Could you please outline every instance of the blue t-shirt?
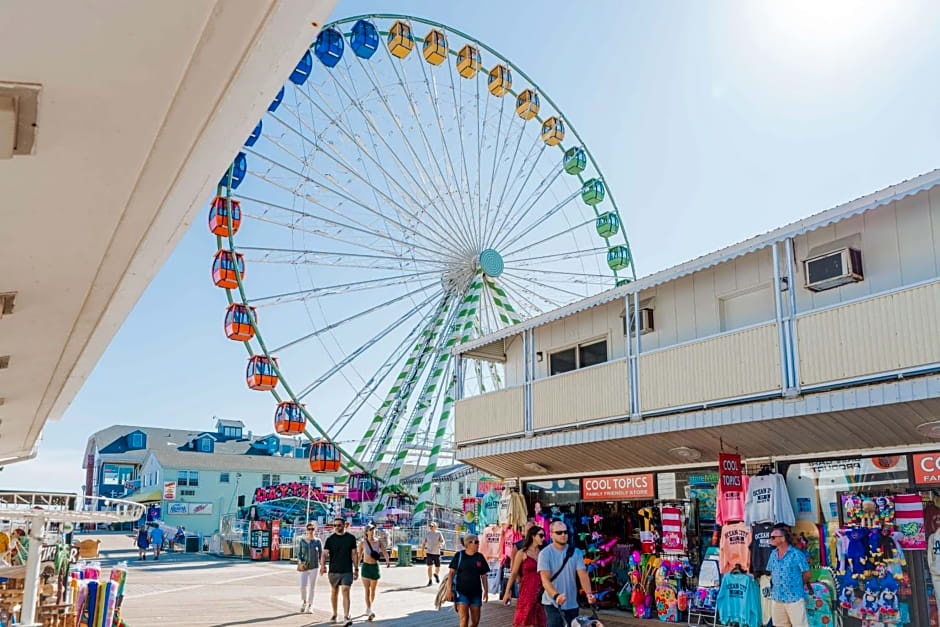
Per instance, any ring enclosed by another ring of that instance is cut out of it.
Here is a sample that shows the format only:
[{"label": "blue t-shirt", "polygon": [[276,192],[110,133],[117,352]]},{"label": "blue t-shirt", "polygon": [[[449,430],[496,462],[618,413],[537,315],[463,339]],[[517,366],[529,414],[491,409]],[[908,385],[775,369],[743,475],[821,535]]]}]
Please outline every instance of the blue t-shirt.
[{"label": "blue t-shirt", "polygon": [[154,544],[162,544],[164,537],[164,533],[163,529],[159,527],[156,527],[151,530],[150,536]]},{"label": "blue t-shirt", "polygon": [[[578,608],[576,579],[578,570],[586,570],[583,553],[580,549],[575,549],[573,554],[565,565],[564,569],[558,575],[552,583],[557,592],[565,595],[565,602],[560,609],[574,609]],[[549,544],[539,554],[537,565],[537,571],[548,571],[550,577],[556,573],[562,565],[568,548],[556,549],[553,544]],[[546,605],[556,605],[547,592],[543,592],[542,603]]]},{"label": "blue t-shirt", "polygon": [[772,587],[771,598],[775,601],[786,603],[798,602],[804,600],[804,587],[802,574],[810,569],[805,554],[791,545],[781,559],[777,550],[772,552],[767,564],[767,569],[771,574]]}]

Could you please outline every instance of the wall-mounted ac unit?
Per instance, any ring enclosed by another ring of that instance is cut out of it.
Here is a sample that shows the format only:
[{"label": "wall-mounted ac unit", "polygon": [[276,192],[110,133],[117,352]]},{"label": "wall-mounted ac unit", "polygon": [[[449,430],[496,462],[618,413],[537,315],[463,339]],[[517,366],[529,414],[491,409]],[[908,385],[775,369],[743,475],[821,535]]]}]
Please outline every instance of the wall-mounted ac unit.
[{"label": "wall-mounted ac unit", "polygon": [[863,280],[861,252],[857,249],[849,247],[844,247],[803,261],[805,276],[805,286],[808,290],[819,292],[846,284]]},{"label": "wall-mounted ac unit", "polygon": [[[640,308],[640,334],[643,335],[648,333],[654,331],[654,327],[653,308]],[[629,333],[634,336],[635,332],[635,321],[633,315],[633,311],[630,311],[629,322],[625,317],[625,325],[629,324]],[[627,329],[625,329],[623,333],[627,334]]]}]

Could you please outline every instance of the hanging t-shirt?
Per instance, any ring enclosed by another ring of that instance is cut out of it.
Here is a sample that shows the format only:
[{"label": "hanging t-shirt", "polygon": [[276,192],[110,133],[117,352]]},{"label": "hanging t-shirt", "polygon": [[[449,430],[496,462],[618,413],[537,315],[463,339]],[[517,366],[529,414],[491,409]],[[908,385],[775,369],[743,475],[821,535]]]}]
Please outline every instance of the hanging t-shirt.
[{"label": "hanging t-shirt", "polygon": [[896,510],[895,519],[898,530],[903,534],[900,544],[903,549],[921,550],[926,548],[926,540],[924,526],[924,515],[923,504],[918,494],[895,495],[894,499]]},{"label": "hanging t-shirt", "polygon": [[749,564],[749,550],[748,541],[749,531],[743,522],[738,522],[725,525],[721,527],[719,566],[722,573],[727,573],[733,570],[736,565],[740,565],[743,570],[747,571]]},{"label": "hanging t-shirt", "polygon": [[480,507],[480,523],[484,526],[498,524],[499,520],[498,512],[501,495],[495,489],[491,489],[482,499]]},{"label": "hanging t-shirt", "polygon": [[523,536],[520,532],[516,531],[510,527],[504,527],[502,540],[501,544],[502,548],[501,558],[506,559],[511,559],[515,545],[523,540]]},{"label": "hanging t-shirt", "polygon": [[759,627],[762,615],[760,596],[757,583],[748,575],[743,573],[728,573],[722,579],[717,601],[717,608],[720,620],[724,624],[735,623],[749,627]]},{"label": "hanging t-shirt", "polygon": [[480,551],[488,561],[496,560],[500,559],[502,543],[502,533],[500,527],[495,523],[484,528],[480,536]]},{"label": "hanging t-shirt", "polygon": [[758,581],[758,585],[761,599],[761,625],[767,625],[772,619],[771,577],[768,575],[761,575]]},{"label": "hanging t-shirt", "polygon": [[511,492],[509,489],[505,489],[502,494],[498,503],[498,509],[497,513],[498,523],[504,525],[509,523],[509,517],[511,502]]},{"label": "hanging t-shirt", "polygon": [[684,527],[683,523],[682,510],[677,507],[670,507],[664,506],[661,511],[662,525],[662,547],[664,551],[683,551],[685,547]]},{"label": "hanging t-shirt", "polygon": [[751,526],[749,543],[750,572],[754,574],[760,574],[766,572],[766,567],[770,554],[774,549],[770,541],[770,535],[775,523],[756,523]]},{"label": "hanging t-shirt", "polygon": [[742,491],[736,492],[730,492],[723,490],[719,482],[717,497],[717,507],[716,520],[717,524],[722,525],[728,522],[739,521],[743,521],[745,517],[745,500],[749,484],[749,477],[746,475],[742,475]]},{"label": "hanging t-shirt", "polygon": [[766,475],[759,475],[750,478],[746,491],[745,508],[745,522],[749,525],[760,522],[776,522],[793,526],[795,518],[784,478],[779,472]]},{"label": "hanging t-shirt", "polygon": [[929,537],[926,555],[930,573],[935,576],[940,575],[940,528]]}]

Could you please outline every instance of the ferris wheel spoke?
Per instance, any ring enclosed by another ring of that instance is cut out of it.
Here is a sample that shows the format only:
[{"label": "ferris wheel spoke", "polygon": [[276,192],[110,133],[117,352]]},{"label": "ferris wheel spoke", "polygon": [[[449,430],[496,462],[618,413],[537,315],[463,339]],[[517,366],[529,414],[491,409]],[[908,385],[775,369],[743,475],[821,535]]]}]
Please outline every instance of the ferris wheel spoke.
[{"label": "ferris wheel spoke", "polygon": [[[437,266],[447,266],[447,262],[441,260],[393,256],[318,250],[262,247],[252,246],[240,246],[238,250],[265,253],[264,257],[248,260],[264,263],[307,263],[315,265],[330,265],[340,263],[347,258],[395,261],[399,263],[426,264]],[[350,267],[374,268],[374,266],[363,265]],[[307,257],[316,257],[316,261],[308,260]],[[283,258],[278,258],[274,255],[283,255]],[[390,269],[404,269],[400,267]]]},{"label": "ferris wheel spoke", "polygon": [[[360,114],[365,122],[371,129],[372,137],[377,137],[387,149],[396,163],[404,178],[409,179],[413,182],[417,189],[421,190],[427,200],[427,206],[433,206],[433,199],[427,194],[426,187],[416,180],[412,172],[408,169],[385,139],[383,134],[375,125],[358,102],[353,102],[355,108]],[[393,176],[374,158],[370,157],[375,166],[381,170],[388,180],[397,183],[397,178]],[[441,225],[434,216],[428,214],[429,219],[433,221],[437,228],[428,228],[440,236],[440,228],[446,233],[446,229]],[[306,98],[325,115],[327,115],[309,94],[299,91]],[[358,145],[350,134],[347,138],[354,144]],[[424,223],[413,215],[409,214],[412,219]],[[333,80],[338,82],[331,72],[330,74]],[[415,200],[416,205],[423,206]],[[412,161],[416,160],[412,154]],[[345,135],[346,130],[341,129]],[[417,167],[421,164],[416,162]]]},{"label": "ferris wheel spoke", "polygon": [[561,260],[574,259],[593,256],[598,254],[607,252],[607,247],[596,247],[569,251],[565,251],[532,257],[516,258],[514,257],[525,250],[514,250],[512,255],[504,255],[504,260],[507,264],[511,264],[515,267],[527,267],[535,264],[529,264],[525,262],[543,262],[551,260]]},{"label": "ferris wheel spoke", "polygon": [[[469,194],[470,186],[470,180],[469,169],[467,164],[466,149],[464,143],[463,118],[462,95],[458,106],[458,90],[454,80],[453,69],[452,64],[447,63],[448,70],[448,74],[450,78],[451,88],[454,105],[454,113],[457,127],[463,171],[463,181],[465,181]],[[479,192],[480,188],[478,175],[477,206],[479,211]],[[471,200],[471,209],[473,204]]]},{"label": "ferris wheel spoke", "polygon": [[526,281],[532,284],[562,293],[575,298],[580,299],[584,298],[585,294],[567,290],[556,285],[547,284],[537,280],[530,276],[526,276],[514,273],[504,272],[503,276],[508,276],[522,281]]},{"label": "ferris wheel spoke", "polygon": [[520,126],[516,144],[512,155],[512,159],[509,166],[506,170],[506,177],[503,183],[499,198],[495,205],[492,225],[490,224],[488,211],[487,219],[484,224],[484,230],[488,233],[491,228],[495,228],[496,221],[498,217],[499,209],[502,206],[509,183],[521,145],[524,134],[524,121]]},{"label": "ferris wheel spoke", "polygon": [[[497,128],[493,153],[492,165],[487,196],[485,204],[481,203],[483,209],[479,212],[480,224],[480,234],[481,240],[483,235],[483,229],[482,225],[484,221],[488,222],[491,206],[494,182],[496,178],[496,174],[497,162],[500,160],[508,142],[503,142],[502,152],[499,147],[502,132],[503,112],[505,108],[505,98],[500,98],[500,114],[497,123]],[[486,120],[484,119],[483,124],[485,133],[485,128]],[[482,155],[480,159],[482,162]]]},{"label": "ferris wheel spoke", "polygon": [[365,352],[428,305],[438,299],[444,294],[444,290],[439,290],[404,314],[346,356],[326,372],[301,390],[296,396],[299,401],[315,390],[338,372]]},{"label": "ferris wheel spoke", "polygon": [[[314,214],[289,207],[234,193],[231,198],[295,215],[302,219],[307,219],[319,221],[329,226],[373,236],[387,242],[392,242],[402,245],[407,250],[421,250],[427,253],[444,258],[457,259],[450,253],[443,253],[438,249],[433,249],[392,237],[385,233],[366,228],[362,228]],[[374,241],[366,243],[336,236],[321,229],[311,229],[299,226],[297,223],[280,221],[265,215],[256,215],[244,209],[242,213],[245,217],[293,230],[299,231],[343,243],[363,248],[372,251],[383,252],[393,256],[402,253],[393,249],[377,249]]]},{"label": "ferris wheel spoke", "polygon": [[[521,233],[509,241],[500,243],[501,246],[508,248],[531,233],[535,232],[536,228],[554,215],[569,203],[580,195],[580,191],[576,190],[569,195],[550,209],[535,221],[522,229]],[[507,252],[507,256],[518,253],[521,250],[530,249],[536,246],[587,224],[593,224],[596,218],[592,217],[590,219],[575,226],[550,236],[533,244],[527,244],[525,248],[515,250]],[[507,233],[504,240],[517,229],[514,228]]]},{"label": "ferris wheel spoke", "polygon": [[[434,180],[418,156],[407,134],[402,127],[399,119],[390,108],[383,92],[373,83],[378,95],[379,100],[398,130],[416,171],[422,173],[426,180],[424,184],[416,180],[410,170],[404,167],[397,155],[396,151],[390,146],[384,136],[363,108],[358,102],[354,102],[355,107],[360,113],[363,119],[375,135],[385,146],[396,161],[418,188],[421,189],[427,199],[428,206],[434,206],[433,198],[427,193],[427,188],[431,186]],[[352,100],[349,93],[331,71],[329,75],[344,93]],[[439,228],[446,230],[435,218],[434,220]],[[366,75],[372,80],[367,70]]]},{"label": "ferris wheel spoke", "polygon": [[395,297],[356,313],[343,319],[319,328],[312,332],[298,338],[290,341],[270,351],[272,353],[280,353],[287,349],[294,347],[310,339],[317,337],[322,334],[339,328],[348,323],[366,316],[370,314],[381,310],[400,302],[404,299],[424,292],[436,286],[433,282],[429,284]]},{"label": "ferris wheel spoke", "polygon": [[[523,202],[522,206],[529,205],[528,209],[521,211],[521,215],[517,215],[515,211],[522,193],[525,189],[537,165],[547,146],[543,143],[535,162],[523,182],[511,204],[506,208],[504,217],[500,225],[494,232],[493,241],[496,241],[505,236],[507,225],[511,229],[516,226],[529,210],[537,204],[541,197],[554,182],[560,172],[550,172],[536,185],[532,194]],[[524,162],[521,167],[526,167]]]},{"label": "ferris wheel spoke", "polygon": [[[550,298],[544,295],[544,293],[532,290],[523,283],[529,279],[525,278],[517,279],[504,272],[500,277],[506,285],[516,290],[518,294],[522,294],[531,296],[548,304],[550,308],[556,309],[564,306],[562,302]],[[539,311],[544,311],[544,308],[536,306],[531,300],[525,300]]]},{"label": "ferris wheel spoke", "polygon": [[[314,144],[319,153],[324,155],[335,163],[354,176],[371,189],[377,206],[380,205],[378,195],[406,215],[411,215],[411,211],[403,206],[389,195],[372,183],[369,173],[364,174],[348,162],[336,156]],[[288,125],[282,120],[272,113],[271,117],[279,122],[286,128],[294,133],[303,141],[313,142],[299,131]],[[422,207],[418,206],[416,210],[420,211]],[[263,135],[274,143],[270,137]],[[308,163],[304,162],[304,165],[309,167]],[[336,148],[330,147],[331,152]],[[310,180],[308,176],[306,180]]]},{"label": "ferris wheel spoke", "polygon": [[[449,196],[450,186],[438,160],[433,153],[429,139],[424,130],[414,96],[410,88],[404,61],[399,61],[396,65],[387,47],[385,47],[386,55],[391,66],[402,86],[423,141],[428,161],[435,165],[443,189],[447,189]],[[453,215],[462,223],[463,228],[467,229],[463,234],[463,239],[470,245],[473,239],[469,226],[469,216],[458,187],[458,193],[463,211],[459,211],[455,202],[451,199]],[[397,64],[402,70],[399,76]]]},{"label": "ferris wheel spoke", "polygon": [[414,342],[436,312],[432,311],[423,318],[391,353],[390,357],[386,359],[347,405],[338,415],[325,431],[333,434],[333,438],[338,438],[351,421],[368,401],[377,393],[378,389],[385,381],[391,373],[395,365],[401,362],[405,357],[410,345]]},{"label": "ferris wheel spoke", "polygon": [[514,308],[519,311],[523,319],[527,319],[544,312],[544,308],[537,305],[523,295],[519,293],[517,289],[512,287],[505,280],[501,280],[499,286],[506,294],[507,302],[513,303]]},{"label": "ferris wheel spoke", "polygon": [[[385,213],[367,204],[354,196],[333,178],[328,176],[323,176],[325,180],[330,180],[343,191],[335,189],[325,184],[322,179],[312,179],[307,175],[297,171],[263,154],[246,147],[244,152],[257,156],[263,160],[292,174],[307,182],[311,183],[324,190],[367,211],[391,225],[397,226],[404,233],[410,233],[419,235],[431,243],[435,242],[434,238],[402,224]],[[435,230],[412,214],[408,213],[409,217],[425,225],[428,230],[439,237],[444,238],[443,233]],[[256,172],[251,172],[257,176],[264,177],[264,175]]]},{"label": "ferris wheel spoke", "polygon": [[310,298],[381,288],[408,283],[407,279],[439,273],[433,270],[413,273],[391,277],[383,277],[307,289],[251,299],[246,302],[259,307],[267,306],[260,304],[271,300],[268,306],[282,303],[306,300]]},{"label": "ferris wheel spoke", "polygon": [[597,279],[609,283],[613,277],[612,275],[598,274],[594,273],[565,271],[542,268],[537,269],[527,268],[523,268],[507,265],[505,269],[520,273],[531,272],[539,275],[546,274],[577,277],[585,279]]}]

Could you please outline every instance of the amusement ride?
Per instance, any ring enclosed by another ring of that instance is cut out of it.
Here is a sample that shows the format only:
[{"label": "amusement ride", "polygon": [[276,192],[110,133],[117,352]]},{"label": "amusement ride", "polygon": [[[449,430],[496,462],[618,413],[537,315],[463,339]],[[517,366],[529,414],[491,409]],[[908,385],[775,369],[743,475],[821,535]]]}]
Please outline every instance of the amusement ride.
[{"label": "amusement ride", "polygon": [[[225,334],[248,349],[247,387],[273,395],[276,433],[311,438],[309,465],[314,472],[340,473],[358,510],[368,515],[388,506],[411,506],[416,522],[427,518],[433,475],[440,464],[454,460],[453,417],[458,381],[472,394],[503,388],[508,375],[502,364],[459,366],[451,351],[457,345],[635,278],[629,244],[616,202],[591,153],[553,100],[517,66],[486,44],[451,27],[416,17],[382,14],[344,18],[325,26],[296,66],[222,178],[209,209],[209,226],[219,245],[212,266],[213,283],[226,293]],[[425,474],[417,494],[409,494],[400,483],[407,467]],[[366,426],[353,447],[343,448],[341,435]]]}]

